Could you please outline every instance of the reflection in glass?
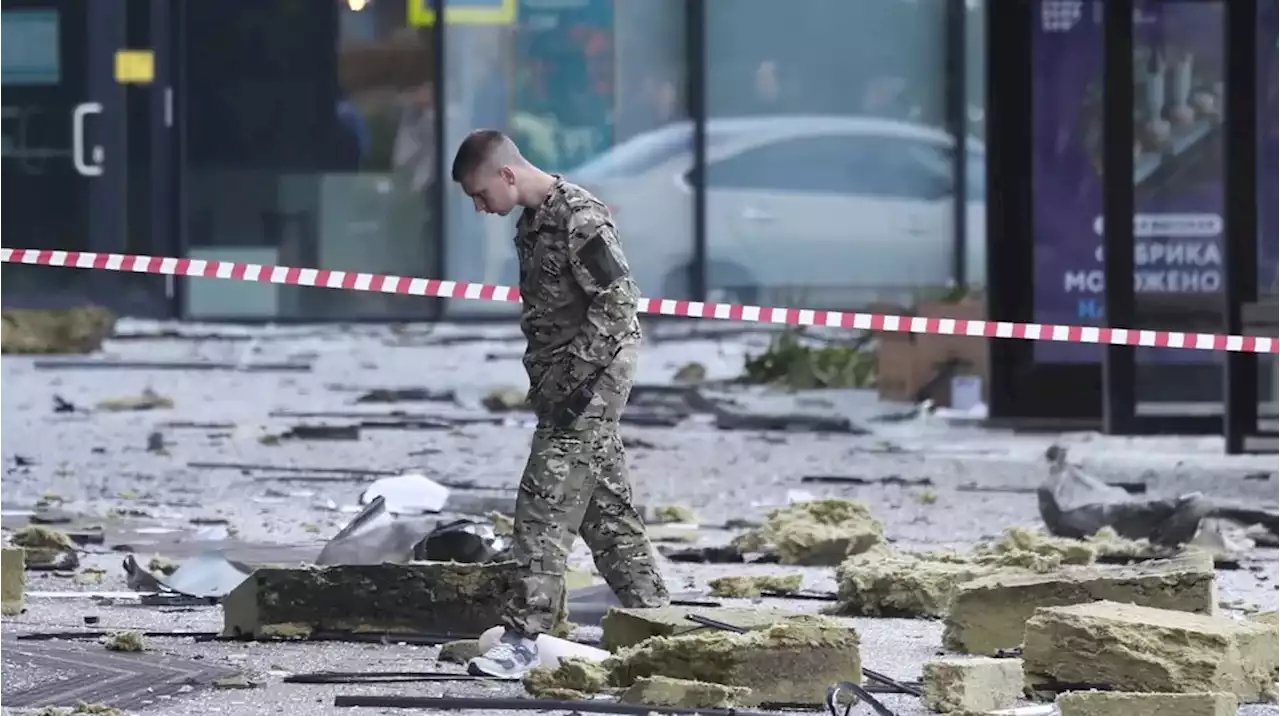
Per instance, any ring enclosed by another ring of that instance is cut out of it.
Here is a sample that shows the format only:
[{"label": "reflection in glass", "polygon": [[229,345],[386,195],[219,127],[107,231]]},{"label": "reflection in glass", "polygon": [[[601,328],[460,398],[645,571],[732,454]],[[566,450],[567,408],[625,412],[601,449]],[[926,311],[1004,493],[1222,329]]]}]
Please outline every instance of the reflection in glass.
[{"label": "reflection in glass", "polygon": [[[406,3],[383,0],[361,3],[297,3],[290,0],[266,0],[256,3],[189,3],[186,47],[189,85],[200,88],[188,98],[187,208],[185,217],[190,256],[417,276],[434,276],[436,241],[430,232],[436,153],[433,95],[432,31],[407,24]],[[333,320],[371,318],[428,318],[427,303],[419,298],[370,293],[269,286],[255,294],[234,283],[204,279],[188,281],[185,312],[198,317],[271,317]]]},{"label": "reflection in glass", "polygon": [[[680,0],[646,0],[639,2],[583,0],[571,3],[531,3],[522,5],[516,26],[449,24],[447,41],[448,101],[445,148],[450,157],[467,132],[482,126],[508,131],[531,161],[587,187],[612,207],[633,271],[645,295],[678,298],[689,295],[688,271],[693,253],[692,195],[679,181],[692,166],[692,128],[686,119],[687,68],[684,57],[684,3]],[[512,241],[515,217],[481,216],[459,190],[450,186],[446,207],[447,275],[454,279],[513,285],[518,278]],[[446,309],[454,316],[515,311],[512,305],[460,301]]]},{"label": "reflection in glass", "polygon": [[[956,140],[945,130],[943,60],[945,12],[944,2],[903,3],[896,0],[812,0],[779,14],[777,2],[739,0],[733,3],[707,3],[708,131],[715,138],[707,152],[707,220],[709,300],[853,309],[881,299],[912,303],[922,293],[943,288],[952,277],[954,183],[950,163]],[[970,150],[969,236],[986,236],[982,195],[985,153],[980,141],[972,140]],[[983,241],[972,241],[972,278],[981,283]]]}]

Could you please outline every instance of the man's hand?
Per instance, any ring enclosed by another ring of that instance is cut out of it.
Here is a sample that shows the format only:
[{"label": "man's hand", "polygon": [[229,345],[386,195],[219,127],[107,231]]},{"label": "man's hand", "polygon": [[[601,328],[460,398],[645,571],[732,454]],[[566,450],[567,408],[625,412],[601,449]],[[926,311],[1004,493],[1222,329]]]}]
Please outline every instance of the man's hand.
[{"label": "man's hand", "polygon": [[555,407],[552,416],[553,425],[558,428],[570,428],[586,410],[595,394],[595,380],[588,380],[568,395],[559,405]]}]

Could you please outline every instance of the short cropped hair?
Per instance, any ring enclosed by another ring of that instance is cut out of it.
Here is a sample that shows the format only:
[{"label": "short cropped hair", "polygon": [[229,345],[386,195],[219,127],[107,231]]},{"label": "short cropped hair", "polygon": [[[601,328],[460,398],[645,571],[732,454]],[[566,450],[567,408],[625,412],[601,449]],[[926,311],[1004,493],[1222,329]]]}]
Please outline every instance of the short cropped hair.
[{"label": "short cropped hair", "polygon": [[491,159],[508,140],[506,136],[500,131],[491,129],[482,129],[471,132],[462,143],[457,151],[452,165],[451,174],[452,180],[459,183],[471,176],[482,166]]}]

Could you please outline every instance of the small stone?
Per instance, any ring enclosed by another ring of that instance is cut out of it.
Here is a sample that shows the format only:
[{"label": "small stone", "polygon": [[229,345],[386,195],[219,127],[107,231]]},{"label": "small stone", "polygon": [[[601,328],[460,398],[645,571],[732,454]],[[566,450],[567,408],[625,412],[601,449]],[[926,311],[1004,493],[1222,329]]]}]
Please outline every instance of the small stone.
[{"label": "small stone", "polygon": [[213,682],[213,686],[218,689],[250,689],[255,688],[260,685],[250,680],[248,677],[242,674],[237,674],[231,676],[215,679]]},{"label": "small stone", "polygon": [[695,512],[690,508],[680,505],[667,505],[655,507],[653,515],[655,524],[664,524],[681,523],[694,524],[698,523],[699,519]]},{"label": "small stone", "polygon": [[145,639],[142,633],[138,631],[116,631],[108,634],[105,638],[103,643],[107,650],[119,652],[140,652],[146,650]]},{"label": "small stone", "polygon": [[986,711],[1010,707],[1016,702],[1023,690],[1024,678],[1021,660],[1014,659],[1000,659],[984,657],[946,657],[927,662],[923,668],[923,702],[932,710],[943,713],[966,710]]},{"label": "small stone", "polygon": [[697,362],[690,362],[685,364],[674,373],[673,378],[673,382],[680,384],[693,384],[702,382],[706,379],[707,373],[705,366]]},{"label": "small stone", "polygon": [[764,592],[783,594],[790,594],[800,590],[803,583],[803,575],[796,574],[792,575],[728,576],[711,580],[709,584],[712,596],[727,598],[749,598],[761,596]]},{"label": "small stone", "polygon": [[530,406],[527,401],[527,392],[513,387],[505,386],[491,390],[482,400],[482,405],[492,412],[504,412],[528,410]]},{"label": "small stone", "polygon": [[671,707],[721,709],[732,708],[751,701],[751,688],[672,678],[656,675],[636,679],[632,686],[622,693],[618,700],[624,703]]},{"label": "small stone", "polygon": [[1076,691],[1060,694],[1055,701],[1061,716],[1237,716],[1238,706],[1236,695],[1229,693],[1141,693],[1106,691]]},{"label": "small stone", "polygon": [[448,642],[442,645],[436,661],[447,663],[464,664],[481,655],[479,639],[466,639]]},{"label": "small stone", "polygon": [[181,565],[177,562],[171,559],[161,556],[156,556],[151,558],[148,564],[148,570],[155,573],[159,573],[168,576],[173,574]]}]

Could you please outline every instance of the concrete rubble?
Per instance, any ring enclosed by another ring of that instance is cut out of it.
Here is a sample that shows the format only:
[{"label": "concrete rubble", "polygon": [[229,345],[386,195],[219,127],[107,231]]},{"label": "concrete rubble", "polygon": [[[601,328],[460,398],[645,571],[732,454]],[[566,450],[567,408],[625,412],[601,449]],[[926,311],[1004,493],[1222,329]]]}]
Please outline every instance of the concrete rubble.
[{"label": "concrete rubble", "polygon": [[1063,606],[1102,600],[1211,615],[1216,608],[1217,598],[1212,555],[1196,551],[1176,559],[1147,562],[1132,566],[1091,565],[1066,567],[1044,574],[998,574],[977,578],[958,585],[954,592],[945,618],[944,645],[949,650],[966,653],[990,655],[1001,649],[1015,648],[1021,645],[1026,622],[1038,607]]},{"label": "concrete rubble", "polygon": [[0,354],[86,354],[99,350],[104,340],[112,335],[117,320],[115,314],[103,307],[86,307],[56,310],[18,309],[6,309],[0,312]]},{"label": "concrete rubble", "polygon": [[1024,680],[1022,662],[1017,659],[1001,659],[982,657],[947,657],[925,662],[922,673],[922,700],[928,708],[941,713],[961,711],[989,711],[1013,706],[1023,692]]},{"label": "concrete rubble", "polygon": [[741,686],[731,686],[655,675],[636,679],[634,683],[619,696],[620,702],[653,706],[689,708],[731,708],[743,705],[752,700],[752,689]]},{"label": "concrete rubble", "polygon": [[712,596],[728,598],[748,598],[761,596],[762,593],[789,594],[800,591],[805,576],[798,574],[792,575],[750,575],[728,576],[710,580],[709,585]]},{"label": "concrete rubble", "polygon": [[[1153,557],[1149,543],[1119,538],[1113,531],[1103,530],[1088,539],[1059,538],[1022,527],[1008,528],[999,538],[982,542],[969,551],[905,552],[883,545],[845,560],[837,569],[838,603],[832,612],[840,615],[916,618],[940,618],[946,616],[950,602],[958,587],[978,579],[998,580],[1054,573],[1070,567],[1087,566],[1104,557],[1140,560]],[[1163,550],[1160,554],[1171,556],[1179,553]]]},{"label": "concrete rubble", "polygon": [[260,568],[223,599],[224,636],[260,639],[285,638],[305,638],[316,632],[377,632],[400,633],[479,634],[500,621],[502,609],[515,577],[514,562],[479,564],[416,562],[407,564],[308,566],[293,568]]},{"label": "concrete rubble", "polygon": [[448,642],[442,645],[436,659],[440,662],[464,665],[474,658],[481,655],[479,639],[464,639]]},{"label": "concrete rubble", "polygon": [[527,692],[536,698],[549,699],[580,700],[586,698],[590,695],[605,692],[610,688],[610,669],[606,666],[588,659],[568,658],[561,660],[554,669],[543,666],[536,667],[523,678],[522,682]]},{"label": "concrete rubble", "polygon": [[29,525],[14,533],[9,541],[14,545],[25,549],[25,565],[27,569],[42,570],[72,570],[79,566],[78,548],[74,541],[64,532],[42,525]]},{"label": "concrete rubble", "polygon": [[782,564],[813,566],[835,566],[850,556],[865,552],[884,542],[884,526],[863,502],[833,498],[803,502],[772,510],[767,514],[763,526],[736,537],[732,545],[743,552],[767,552],[776,554]]},{"label": "concrete rubble", "polygon": [[685,618],[691,614],[717,620],[741,629],[758,630],[786,621],[811,618],[804,614],[771,608],[701,607],[686,607],[670,606],[654,608],[613,608],[607,612],[601,624],[603,633],[601,645],[604,649],[615,652],[623,648],[633,646],[655,636],[671,637],[704,632],[712,629]]},{"label": "concrete rubble", "polygon": [[1060,694],[1055,702],[1061,716],[1237,716],[1238,703],[1235,694],[1221,692],[1187,693],[1148,693],[1093,691],[1077,691]]},{"label": "concrete rubble", "polygon": [[763,702],[781,702],[801,704],[820,704],[829,685],[842,681],[860,682],[862,677],[858,635],[852,630],[823,617],[810,617],[785,622],[743,634],[721,631],[706,632],[675,637],[654,637],[619,652],[605,663],[611,669],[611,682],[618,686],[631,687],[641,678],[659,676],[747,688],[751,690],[742,705],[753,705]]},{"label": "concrete rubble", "polygon": [[1207,692],[1231,692],[1243,703],[1275,700],[1280,657],[1280,645],[1275,628],[1265,623],[1101,601],[1062,607],[1041,608],[1027,621],[1022,653],[1028,685],[1033,688],[1057,683],[1086,684],[1126,691],[1184,693]]},{"label": "concrete rubble", "polygon": [[0,613],[7,616],[17,615],[24,610],[25,579],[25,550],[20,547],[4,547],[0,553]]}]

